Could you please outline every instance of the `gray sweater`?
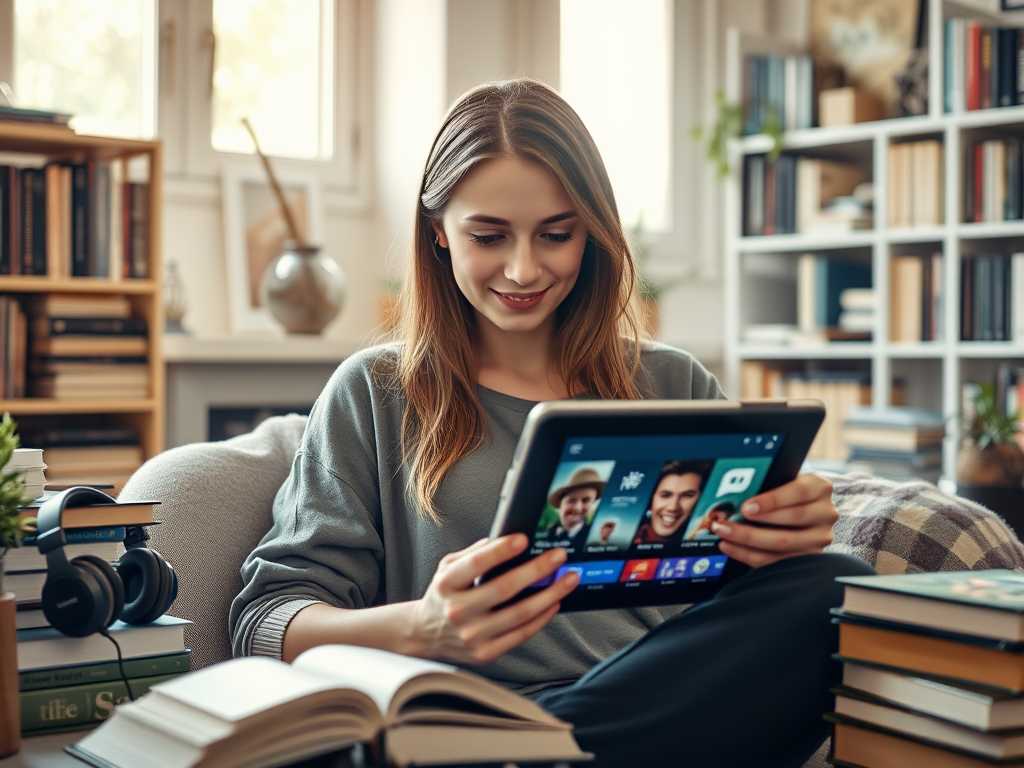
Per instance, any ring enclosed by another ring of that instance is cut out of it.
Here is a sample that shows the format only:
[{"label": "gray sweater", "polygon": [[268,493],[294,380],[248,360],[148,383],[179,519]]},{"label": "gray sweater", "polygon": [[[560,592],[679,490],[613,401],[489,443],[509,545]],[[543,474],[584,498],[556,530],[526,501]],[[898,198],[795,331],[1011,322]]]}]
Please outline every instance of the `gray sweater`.
[{"label": "gray sweater", "polygon": [[[232,604],[230,619],[234,655],[280,655],[284,630],[297,611],[317,601],[349,609],[421,599],[442,557],[488,535],[502,482],[533,403],[478,386],[478,395],[487,419],[484,445],[457,463],[444,479],[434,502],[444,521],[439,525],[418,513],[409,496],[410,470],[401,459],[399,438],[405,399],[385,375],[398,355],[395,345],[365,349],[342,363],[315,404],[289,476],[275,498],[273,527],[241,567],[244,587]],[[539,634],[490,665],[469,668],[524,693],[571,682],[681,608],[667,607],[558,614]],[[712,399],[725,397],[714,377],[687,353],[662,345],[649,345],[642,354],[641,388],[658,399]]]}]

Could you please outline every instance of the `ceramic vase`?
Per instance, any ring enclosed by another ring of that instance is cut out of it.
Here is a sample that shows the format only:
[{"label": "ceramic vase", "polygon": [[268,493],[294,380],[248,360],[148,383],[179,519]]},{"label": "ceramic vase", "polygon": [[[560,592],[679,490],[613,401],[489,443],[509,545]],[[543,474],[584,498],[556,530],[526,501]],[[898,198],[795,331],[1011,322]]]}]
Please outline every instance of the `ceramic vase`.
[{"label": "ceramic vase", "polygon": [[345,292],[345,277],[339,266],[331,259],[322,254],[318,246],[286,243],[284,251],[268,266],[261,279],[261,293],[263,304],[287,332],[297,334],[319,334],[339,313],[343,304]]}]

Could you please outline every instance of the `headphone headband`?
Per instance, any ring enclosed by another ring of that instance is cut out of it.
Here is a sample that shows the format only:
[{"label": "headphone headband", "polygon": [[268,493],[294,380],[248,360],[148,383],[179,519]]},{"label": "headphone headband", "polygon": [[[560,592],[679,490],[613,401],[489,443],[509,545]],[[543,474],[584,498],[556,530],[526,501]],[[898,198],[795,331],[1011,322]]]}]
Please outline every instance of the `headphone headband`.
[{"label": "headphone headband", "polygon": [[66,538],[62,529],[62,515],[65,507],[115,503],[116,499],[97,489],[84,486],[77,486],[58,493],[43,503],[39,509],[37,519],[37,546],[40,553],[45,555],[54,550],[64,546]]}]

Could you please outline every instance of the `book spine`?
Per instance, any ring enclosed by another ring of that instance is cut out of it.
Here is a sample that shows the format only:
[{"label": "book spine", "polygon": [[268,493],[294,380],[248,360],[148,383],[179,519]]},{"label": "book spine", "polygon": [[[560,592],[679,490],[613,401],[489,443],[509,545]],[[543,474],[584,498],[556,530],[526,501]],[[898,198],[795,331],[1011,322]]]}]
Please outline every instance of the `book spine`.
[{"label": "book spine", "polygon": [[967,110],[971,111],[981,109],[980,67],[981,63],[981,28],[979,23],[975,21],[969,21],[967,26],[966,45],[966,62],[967,74],[966,78]]},{"label": "book spine", "polygon": [[90,211],[92,215],[90,224],[92,261],[91,275],[98,277],[108,277],[110,273],[110,218],[109,214],[110,198],[110,165],[104,162],[95,162],[92,180]]},{"label": "book spine", "polygon": [[45,182],[42,169],[27,168],[21,172],[20,273],[27,275],[38,275],[45,274],[45,245],[46,241],[45,220]]},{"label": "book spine", "polygon": [[1017,44],[1018,30],[1011,28],[1000,28],[999,33],[999,107],[1006,107],[1016,104],[1016,90]]},{"label": "book spine", "polygon": [[[50,668],[25,672],[20,674],[20,690],[23,692],[100,683],[121,679],[121,673],[116,661]],[[178,653],[124,660],[124,671],[129,679],[182,674],[190,670],[190,650]]]},{"label": "book spine", "polygon": [[1024,29],[1019,29],[1017,33],[1016,62],[1016,70],[1015,74],[1016,82],[1016,105],[1024,104]]},{"label": "book spine", "polygon": [[131,183],[130,219],[131,277],[145,279],[149,277],[149,188],[148,183],[142,182]]},{"label": "book spine", "polygon": [[981,28],[981,45],[980,50],[981,54],[979,78],[980,82],[980,109],[986,109],[993,107],[992,77],[993,63],[992,59],[993,49],[993,29]]},{"label": "book spine", "polygon": [[146,336],[147,327],[145,318],[70,318],[44,317],[39,319],[43,321],[35,329],[40,336],[84,335]]},{"label": "book spine", "polygon": [[[106,682],[25,692],[20,694],[22,732],[37,732],[72,726],[84,726],[101,723],[113,715],[115,705],[130,701],[124,680],[111,680]],[[155,685],[173,678],[178,675],[163,675],[152,677],[129,679],[133,695],[137,698]]]},{"label": "book spine", "polygon": [[[119,542],[124,540],[126,533],[125,526],[109,526],[97,528],[84,528],[65,531],[66,542],[69,544],[97,542]],[[35,537],[23,537],[22,546],[35,546]]]},{"label": "book spine", "polygon": [[1016,341],[1024,341],[1024,253],[1016,253],[1011,256],[1011,281],[1012,285],[1011,302],[1011,310],[1013,321],[1012,339]]},{"label": "book spine", "polygon": [[86,164],[79,163],[72,165],[71,227],[72,225],[71,242],[72,276],[89,276],[89,227],[88,194],[89,187],[88,178],[88,168]]},{"label": "book spine", "polygon": [[12,191],[11,184],[12,170],[10,166],[0,165],[0,275],[12,273],[11,209],[11,201]]}]

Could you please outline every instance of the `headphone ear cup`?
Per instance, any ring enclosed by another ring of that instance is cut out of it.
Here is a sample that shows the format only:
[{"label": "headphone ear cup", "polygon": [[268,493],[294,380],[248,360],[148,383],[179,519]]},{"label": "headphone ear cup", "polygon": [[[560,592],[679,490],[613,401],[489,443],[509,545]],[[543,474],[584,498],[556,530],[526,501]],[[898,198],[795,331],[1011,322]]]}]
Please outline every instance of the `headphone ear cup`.
[{"label": "headphone ear cup", "polygon": [[71,564],[94,574],[99,582],[105,609],[103,613],[102,623],[95,631],[109,627],[119,616],[124,604],[124,591],[121,581],[113,567],[106,561],[96,556],[90,555],[82,555],[71,560]]},{"label": "headphone ear cup", "polygon": [[128,624],[141,624],[153,621],[164,613],[169,606],[168,598],[177,593],[177,576],[163,558],[157,553],[144,547],[127,550],[121,557],[117,566],[117,572],[125,588],[126,602],[120,619]]}]

